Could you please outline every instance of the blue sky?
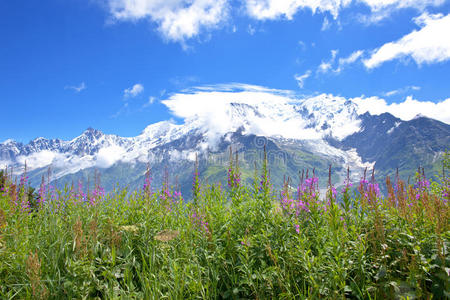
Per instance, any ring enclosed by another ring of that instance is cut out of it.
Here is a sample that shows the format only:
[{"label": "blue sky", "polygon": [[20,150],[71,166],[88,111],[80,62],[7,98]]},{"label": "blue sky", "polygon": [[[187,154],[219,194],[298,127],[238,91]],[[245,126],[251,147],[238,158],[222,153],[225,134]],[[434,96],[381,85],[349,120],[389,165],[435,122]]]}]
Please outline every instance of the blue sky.
[{"label": "blue sky", "polygon": [[72,139],[89,126],[123,136],[136,136],[149,124],[174,117],[161,101],[190,87],[231,83],[242,83],[291,91],[305,96],[326,93],[347,97],[373,97],[384,100],[386,105],[414,99],[423,102],[444,114],[441,120],[449,122],[450,97],[450,0],[252,0],[245,1],[213,0],[45,0],[0,1],[0,95],[2,120],[0,141],[10,138],[25,142],[37,137]]}]

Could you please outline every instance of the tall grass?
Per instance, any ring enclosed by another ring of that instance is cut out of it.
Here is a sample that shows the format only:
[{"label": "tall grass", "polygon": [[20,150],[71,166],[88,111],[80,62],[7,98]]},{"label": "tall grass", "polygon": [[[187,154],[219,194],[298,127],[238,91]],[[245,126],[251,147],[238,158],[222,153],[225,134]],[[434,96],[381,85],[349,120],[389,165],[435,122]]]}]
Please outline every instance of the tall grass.
[{"label": "tall grass", "polygon": [[273,191],[270,181],[270,174],[265,158],[260,174],[256,172],[252,187],[241,185],[238,158],[231,153],[227,187],[203,184],[196,170],[193,179],[193,200],[188,202],[167,182],[160,191],[153,191],[150,170],[146,174],[142,191],[118,190],[105,194],[97,181],[94,190],[86,194],[81,184],[57,190],[43,180],[39,191],[35,192],[27,186],[26,172],[18,185],[7,172],[0,173],[0,299],[175,299],[254,298],[309,299],[326,298],[389,299],[402,298],[441,299],[449,297],[449,179],[444,176],[438,182],[429,182],[419,170],[414,185],[409,186],[398,178],[386,180],[388,195],[383,197],[376,182],[363,177],[354,190],[348,177],[342,190],[337,191],[329,178],[326,197],[320,197],[317,176],[303,178],[296,190],[287,178],[282,191]]}]

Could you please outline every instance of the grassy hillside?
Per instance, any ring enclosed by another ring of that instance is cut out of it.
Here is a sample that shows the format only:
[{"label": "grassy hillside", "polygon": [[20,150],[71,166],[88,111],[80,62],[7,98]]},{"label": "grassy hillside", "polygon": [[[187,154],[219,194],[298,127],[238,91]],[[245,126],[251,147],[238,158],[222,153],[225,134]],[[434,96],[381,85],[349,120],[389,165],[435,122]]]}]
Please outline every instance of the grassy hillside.
[{"label": "grassy hillside", "polygon": [[342,191],[330,186],[325,200],[320,200],[316,177],[304,178],[297,194],[285,183],[281,190],[273,190],[273,173],[269,179],[267,162],[263,159],[256,177],[249,171],[242,172],[233,162],[228,168],[214,167],[202,169],[208,179],[225,181],[220,185],[211,185],[195,176],[190,186],[193,191],[193,201],[186,203],[178,190],[168,186],[156,191],[148,174],[137,191],[118,190],[105,194],[99,184],[88,192],[81,186],[59,190],[45,184],[37,192],[28,187],[26,173],[17,186],[7,174],[0,172],[0,299],[235,299],[241,298],[272,299],[333,299],[345,297],[359,299],[441,299],[449,297],[450,243],[449,217],[450,183],[447,177],[433,183],[419,175],[409,186],[400,180],[387,185],[388,197],[381,197],[377,183],[362,180],[354,193],[349,185]]}]

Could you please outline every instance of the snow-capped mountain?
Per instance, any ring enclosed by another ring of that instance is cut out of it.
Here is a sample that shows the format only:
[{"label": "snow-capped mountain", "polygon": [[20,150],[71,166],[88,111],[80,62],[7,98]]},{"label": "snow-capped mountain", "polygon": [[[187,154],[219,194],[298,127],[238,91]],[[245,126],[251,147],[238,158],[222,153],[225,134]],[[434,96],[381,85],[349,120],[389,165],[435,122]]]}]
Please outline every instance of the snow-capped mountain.
[{"label": "snow-capped mountain", "polygon": [[[225,174],[227,148],[231,145],[243,154],[243,166],[250,169],[254,166],[247,161],[250,153],[254,154],[252,159],[257,160],[263,144],[269,145],[269,155],[278,156],[277,162],[273,161],[273,167],[282,179],[282,172],[294,177],[300,169],[313,168],[325,173],[329,164],[333,165],[336,174],[335,181],[342,182],[346,167],[351,166],[356,180],[363,168],[376,166],[384,174],[399,166],[405,173],[419,165],[432,167],[436,160],[450,144],[450,126],[441,122],[422,117],[405,122],[387,113],[374,117],[368,113],[358,115],[358,105],[350,100],[325,94],[302,99],[298,99],[284,95],[253,92],[250,98],[246,93],[225,95],[218,101],[210,101],[206,91],[204,96],[200,93],[180,99],[175,96],[163,102],[173,114],[185,120],[183,124],[177,124],[172,121],[164,121],[150,125],[135,137],[121,137],[90,128],[70,141],[55,139],[36,138],[25,145],[9,139],[0,145],[0,167],[13,166],[16,172],[22,172],[25,162],[33,184],[37,184],[50,165],[53,172],[52,179],[62,182],[70,180],[86,179],[94,168],[101,170],[102,176],[108,180],[111,188],[118,181],[123,185],[138,185],[145,171],[145,164],[150,163],[155,173],[167,166],[172,167],[174,175],[179,175],[179,185],[188,184],[196,153],[200,155],[202,168],[211,179],[218,179]],[[414,162],[406,162],[402,160],[414,158]],[[284,160],[282,166],[279,159]]]}]

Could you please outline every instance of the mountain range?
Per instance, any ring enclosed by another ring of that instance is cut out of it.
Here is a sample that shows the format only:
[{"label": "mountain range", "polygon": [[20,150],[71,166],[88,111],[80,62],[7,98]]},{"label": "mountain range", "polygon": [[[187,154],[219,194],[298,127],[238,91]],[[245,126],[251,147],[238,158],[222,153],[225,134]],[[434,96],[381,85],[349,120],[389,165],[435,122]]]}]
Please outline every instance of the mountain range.
[{"label": "mountain range", "polygon": [[[93,183],[95,170],[100,174],[102,186],[107,190],[117,187],[141,188],[148,164],[151,169],[155,189],[161,185],[164,174],[168,174],[170,183],[180,189],[188,199],[190,193],[196,156],[198,156],[200,174],[203,184],[220,182],[226,185],[230,146],[238,152],[243,181],[251,183],[255,169],[261,166],[263,148],[266,144],[272,181],[276,187],[281,187],[284,178],[291,178],[293,187],[299,182],[299,172],[309,170],[319,176],[322,188],[326,186],[329,165],[332,165],[332,179],[335,185],[342,184],[349,166],[353,182],[359,180],[365,168],[371,171],[374,167],[377,180],[382,181],[386,175],[394,175],[397,167],[402,178],[412,177],[418,166],[423,167],[427,173],[434,174],[440,170],[440,157],[450,146],[450,125],[421,115],[411,120],[402,120],[388,113],[373,116],[367,112],[363,113],[355,102],[344,98],[324,94],[300,99],[276,97],[247,100],[241,97],[236,99],[230,98],[218,103],[213,103],[214,110],[201,109],[198,103],[192,102],[194,113],[186,117],[180,125],[171,120],[151,124],[136,137],[122,137],[90,128],[71,140],[37,138],[24,145],[11,139],[0,144],[0,167],[10,166],[17,175],[23,172],[25,163],[31,185],[38,186],[43,175],[51,174],[51,179],[59,186],[80,181]],[[166,105],[174,111],[177,101],[166,101]]]}]

